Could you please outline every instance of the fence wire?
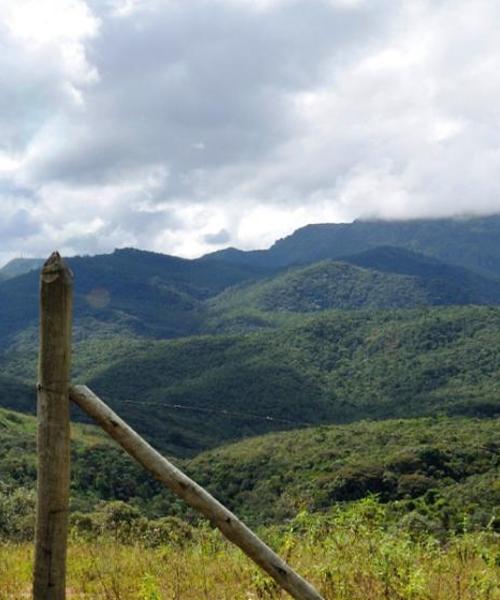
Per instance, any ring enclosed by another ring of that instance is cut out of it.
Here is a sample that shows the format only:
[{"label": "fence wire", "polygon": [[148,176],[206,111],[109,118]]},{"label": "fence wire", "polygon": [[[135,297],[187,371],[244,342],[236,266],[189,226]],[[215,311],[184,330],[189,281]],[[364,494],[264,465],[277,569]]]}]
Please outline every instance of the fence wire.
[{"label": "fence wire", "polygon": [[141,407],[149,407],[175,410],[179,410],[197,412],[218,415],[230,418],[236,418],[260,420],[270,422],[307,426],[311,426],[314,424],[306,421],[290,419],[268,415],[260,415],[253,413],[242,412],[223,409],[216,409],[191,405],[163,403],[159,402],[142,402],[127,400],[122,400],[113,404],[116,406],[126,404]]}]

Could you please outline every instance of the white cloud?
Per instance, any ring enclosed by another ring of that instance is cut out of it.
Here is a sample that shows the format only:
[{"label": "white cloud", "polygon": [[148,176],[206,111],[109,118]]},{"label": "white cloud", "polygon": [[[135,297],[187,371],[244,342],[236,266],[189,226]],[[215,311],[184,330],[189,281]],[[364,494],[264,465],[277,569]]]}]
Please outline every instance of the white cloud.
[{"label": "white cloud", "polygon": [[98,32],[99,21],[93,16],[85,2],[78,0],[45,0],[41,2],[37,0],[6,0],[0,6],[0,19],[7,32],[14,40],[18,40],[22,45],[22,50],[34,56],[38,54],[43,55],[48,51],[53,51],[59,58],[63,70],[70,81],[84,83],[94,82],[97,77],[97,72],[89,63],[86,58],[84,44],[87,39],[94,36]]},{"label": "white cloud", "polygon": [[6,222],[0,253],[46,254],[57,245],[67,252],[102,252],[126,244],[192,256],[228,244],[248,248],[262,246],[306,223],[376,216],[395,218],[499,211],[500,125],[500,74],[497,67],[500,44],[496,29],[500,7],[487,0],[423,0],[395,4],[386,0],[108,0],[4,0],[0,5],[0,203]]}]

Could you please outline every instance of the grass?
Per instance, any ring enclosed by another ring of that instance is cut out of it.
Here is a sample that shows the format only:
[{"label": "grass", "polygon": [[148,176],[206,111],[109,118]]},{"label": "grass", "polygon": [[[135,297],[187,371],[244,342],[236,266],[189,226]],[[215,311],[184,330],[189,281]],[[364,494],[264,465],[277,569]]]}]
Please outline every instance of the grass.
[{"label": "grass", "polygon": [[[401,527],[380,527],[378,503],[368,500],[348,510],[339,509],[326,518],[302,513],[285,529],[268,529],[262,535],[294,567],[314,584],[327,600],[498,600],[500,596],[500,554],[497,537],[490,531],[477,532],[451,537],[444,545],[430,536],[418,536]],[[238,550],[226,543],[216,531],[205,527],[194,530],[193,538],[179,542],[150,547],[146,539],[128,545],[120,543],[109,535],[91,540],[74,533],[69,549],[68,564],[68,597],[73,599],[140,600],[269,600],[287,597]],[[29,597],[31,580],[33,550],[30,544],[2,543],[0,547],[0,600],[14,600]]]}]

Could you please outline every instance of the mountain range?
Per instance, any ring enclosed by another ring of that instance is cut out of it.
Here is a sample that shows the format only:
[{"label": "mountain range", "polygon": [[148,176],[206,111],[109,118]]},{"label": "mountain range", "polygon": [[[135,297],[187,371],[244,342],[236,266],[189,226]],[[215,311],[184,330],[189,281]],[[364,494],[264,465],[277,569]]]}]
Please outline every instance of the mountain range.
[{"label": "mountain range", "polygon": [[[290,528],[311,511],[323,528],[331,511],[383,511],[392,532],[404,523],[416,537],[426,532],[443,541],[464,531],[478,529],[489,535],[498,528],[499,485],[500,338],[500,216],[479,219],[310,225],[262,251],[244,252],[230,249],[192,260],[127,248],[104,255],[67,258],[74,275],[73,382],[87,384],[138,432],[251,525]],[[17,259],[0,270],[0,537],[18,541],[32,539],[36,472],[36,379],[38,352],[38,296],[40,259]],[[142,524],[157,532],[162,523],[196,522],[196,516],[143,470],[73,406],[72,443],[71,521],[81,532],[100,531],[105,514],[140,515]]]},{"label": "mountain range", "polygon": [[[498,411],[500,304],[500,216],[476,219],[397,222],[355,222],[351,224],[307,226],[264,251],[243,252],[230,249],[192,260],[132,249],[117,250],[111,254],[67,259],[75,278],[74,378],[93,387],[157,445],[174,454],[191,455],[224,442],[277,429],[288,429],[323,423],[341,423],[367,418],[385,418],[440,414],[495,415]],[[29,412],[34,410],[33,384],[36,376],[39,260],[28,260],[5,266],[0,287],[0,405]]]},{"label": "mountain range", "polygon": [[210,260],[217,259],[236,264],[257,265],[268,267],[282,267],[297,264],[308,264],[325,259],[336,259],[382,246],[401,247],[434,257],[446,263],[457,265],[494,277],[500,276],[500,215],[476,218],[428,219],[401,221],[369,221],[357,220],[352,223],[307,225],[285,238],[279,240],[267,250],[243,251],[231,248],[213,253],[205,257]]},{"label": "mountain range", "polygon": [[[116,250],[113,254],[67,259],[75,275],[75,313],[77,320],[92,319],[149,337],[171,338],[210,332],[214,317],[239,309],[256,308],[267,311],[306,312],[331,308],[352,309],[500,303],[500,216],[486,218],[398,222],[355,222],[351,224],[311,225],[274,244],[269,250],[245,252],[228,249],[193,260],[130,249]],[[37,321],[38,274],[33,268],[40,265],[40,259],[13,261],[0,270],[0,306],[0,347],[7,347],[16,335]]]}]

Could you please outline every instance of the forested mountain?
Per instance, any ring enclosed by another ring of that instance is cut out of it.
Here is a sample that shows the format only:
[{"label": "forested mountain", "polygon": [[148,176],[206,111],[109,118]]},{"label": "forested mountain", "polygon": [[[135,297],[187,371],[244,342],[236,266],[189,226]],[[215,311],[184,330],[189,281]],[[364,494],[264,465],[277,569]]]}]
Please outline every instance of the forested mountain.
[{"label": "forested mountain", "polygon": [[263,250],[244,252],[232,248],[207,255],[207,260],[215,258],[236,264],[257,265],[274,268],[292,265],[313,263],[325,259],[336,259],[380,246],[392,246],[401,247],[435,257],[444,262],[457,265],[495,277],[500,276],[500,214],[487,217],[455,219],[431,219],[400,221],[365,221],[359,220],[352,223],[309,225],[278,241],[268,250]]},{"label": "forested mountain", "polygon": [[[328,259],[307,265],[277,269],[215,259],[188,260],[125,248],[108,255],[68,259],[75,276],[74,378],[90,385],[145,434],[172,454],[191,455],[224,442],[279,429],[290,429],[312,424],[437,414],[494,415],[498,410],[500,338],[499,279],[401,247],[379,246],[349,255],[344,243],[341,260]],[[4,407],[33,411],[37,352],[38,272],[29,272],[0,283],[0,369],[0,401]],[[384,232],[410,232],[430,252],[436,249],[435,231],[471,231],[495,230],[498,217],[468,221],[436,221],[425,239],[422,232],[423,222],[366,224],[365,239],[374,240]],[[319,255],[338,226],[324,226],[300,229],[285,245],[316,231]],[[487,234],[484,248],[477,243],[464,257],[490,252],[494,244]],[[425,308],[436,305],[456,305],[451,308]],[[491,307],[458,306],[486,304]]]},{"label": "forested mountain", "polygon": [[[500,408],[500,310],[491,308],[455,308],[414,311],[345,313],[331,312],[271,331],[229,336],[207,336],[183,341],[159,342],[89,377],[90,386],[127,414],[140,429],[175,453],[188,453],[223,442],[276,429],[296,428],[308,423],[346,422],[366,418],[384,418],[439,414],[495,415]],[[140,404],[151,405],[144,411]]]},{"label": "forested mountain", "polygon": [[[80,342],[75,347],[75,379],[89,385],[144,434],[164,449],[175,454],[192,454],[224,442],[273,430],[299,428],[309,424],[348,422],[366,418],[380,419],[441,414],[498,415],[500,391],[500,309],[491,307],[456,307],[394,311],[332,311],[309,317],[297,316],[279,328],[250,333],[206,336],[167,341],[113,338]],[[10,353],[2,357],[0,365],[5,376],[28,383],[35,380],[35,353],[28,362],[23,354]],[[26,407],[22,396],[4,398],[5,405],[11,408]]]},{"label": "forested mountain", "polygon": [[[69,258],[68,262],[75,275],[75,297],[72,382],[86,383],[135,429],[251,524],[296,527],[305,508],[322,527],[332,515],[378,514],[389,532],[404,527],[412,536],[431,535],[442,541],[466,530],[494,531],[498,526],[498,435],[500,407],[500,272],[497,254],[500,217],[476,220],[310,226],[275,244],[269,251],[246,253],[231,250],[193,261],[125,248],[108,255]],[[0,285],[0,539],[32,540],[36,452],[35,419],[39,272],[30,271],[17,275],[10,269]],[[184,536],[196,517],[96,429],[83,425],[86,417],[73,406],[71,521],[82,536],[123,535],[126,542],[132,530],[155,545]]]},{"label": "forested mountain", "polygon": [[326,260],[304,267],[296,267],[263,281],[234,287],[215,297],[209,304],[213,310],[230,310],[236,308],[256,308],[267,311],[309,312],[333,308],[346,309],[373,308],[409,308],[427,305],[500,304],[500,280],[490,279],[463,268],[444,264],[432,258],[399,248],[382,247],[336,261]]},{"label": "forested mountain", "polygon": [[[96,327],[97,321],[103,324],[114,324],[118,329],[153,337],[175,337],[189,334],[199,331],[204,310],[203,301],[228,287],[249,279],[256,279],[270,272],[259,267],[246,267],[219,262],[188,260],[160,254],[129,249],[123,249],[108,255],[69,258],[67,261],[75,276],[75,319],[92,318]],[[12,337],[38,321],[38,271],[33,271],[0,283],[0,345],[5,347]]]},{"label": "forested mountain", "polygon": [[[231,252],[214,255],[212,259],[189,260],[130,249],[118,250],[108,255],[69,258],[68,262],[75,275],[75,323],[77,328],[92,336],[107,331],[157,338],[172,338],[223,330],[220,320],[221,310],[226,321],[233,309],[306,312],[335,308],[347,309],[400,307],[413,307],[427,305],[496,304],[500,303],[500,278],[442,262],[434,258],[398,247],[377,247],[352,255],[345,254],[345,250],[356,245],[343,244],[340,260],[323,260],[302,268],[276,267],[273,260],[259,261],[255,264],[231,262]],[[0,283],[0,347],[7,348],[26,330],[35,330],[38,316],[38,272],[31,271]],[[313,237],[318,233],[315,247],[320,256],[324,247],[322,229],[335,231],[336,226],[311,226],[310,232]],[[302,229],[290,237],[292,262],[307,263],[310,257],[305,244],[297,246],[305,251],[299,259],[292,251],[294,235],[302,239]],[[243,319],[245,327],[259,327],[258,321]],[[257,256],[273,256],[274,248]],[[424,249],[431,254],[435,248],[431,245]],[[372,223],[375,233],[382,224]],[[384,224],[390,229],[394,224]]]}]

